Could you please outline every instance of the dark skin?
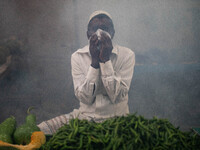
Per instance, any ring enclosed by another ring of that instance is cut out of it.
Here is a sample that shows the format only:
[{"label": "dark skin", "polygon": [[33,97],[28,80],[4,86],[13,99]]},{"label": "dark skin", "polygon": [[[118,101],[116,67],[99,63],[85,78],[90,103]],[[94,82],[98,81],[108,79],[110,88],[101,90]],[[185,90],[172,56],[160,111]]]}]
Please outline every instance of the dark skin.
[{"label": "dark skin", "polygon": [[[111,25],[111,23],[109,19],[105,17],[101,18],[93,18],[88,27],[87,36],[89,40],[90,37],[90,44],[89,48],[92,59],[91,66],[96,69],[99,68],[99,62],[104,63],[110,60],[110,56],[113,48],[112,42],[111,40],[113,38],[114,34],[114,29]],[[96,29],[101,29],[107,32],[111,35],[111,39],[110,39],[108,35],[104,33],[101,34],[101,38],[99,41],[96,34],[93,34],[98,30]],[[98,45],[100,49],[100,50],[97,49]]]}]

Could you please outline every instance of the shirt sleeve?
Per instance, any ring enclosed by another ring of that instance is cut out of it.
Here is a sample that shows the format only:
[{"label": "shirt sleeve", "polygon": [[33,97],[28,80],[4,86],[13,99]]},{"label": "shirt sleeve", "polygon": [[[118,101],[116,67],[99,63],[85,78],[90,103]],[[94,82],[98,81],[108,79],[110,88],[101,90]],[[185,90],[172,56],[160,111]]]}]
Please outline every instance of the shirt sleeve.
[{"label": "shirt sleeve", "polygon": [[98,85],[99,75],[99,69],[96,69],[90,66],[86,74],[85,75],[82,69],[84,68],[80,66],[84,64],[81,64],[79,61],[79,56],[77,53],[76,55],[72,55],[71,59],[72,75],[74,87],[75,96],[83,103],[89,105],[93,104],[93,103],[95,99],[96,93]]},{"label": "shirt sleeve", "polygon": [[135,56],[134,52],[131,51],[131,53],[127,55],[126,56],[123,60],[119,70],[114,70],[113,67],[112,63],[110,60],[105,63],[100,63],[101,77],[104,87],[112,103],[115,103],[121,101],[127,96],[128,96],[128,93],[130,86],[133,74],[135,62]]}]

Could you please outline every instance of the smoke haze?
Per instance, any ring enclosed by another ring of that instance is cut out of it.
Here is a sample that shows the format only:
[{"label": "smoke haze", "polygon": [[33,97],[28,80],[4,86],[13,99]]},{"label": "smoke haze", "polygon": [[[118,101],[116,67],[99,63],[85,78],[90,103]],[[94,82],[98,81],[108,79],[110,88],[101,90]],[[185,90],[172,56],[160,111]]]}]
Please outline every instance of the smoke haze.
[{"label": "smoke haze", "polygon": [[27,49],[27,55],[29,70],[26,75],[9,84],[5,82],[1,83],[0,94],[0,122],[11,115],[15,115],[19,122],[23,122],[28,107],[33,105],[37,109],[33,111],[36,113],[38,123],[64,113],[71,112],[74,108],[78,108],[79,104],[78,100],[74,97],[70,61],[72,53],[88,43],[86,32],[89,15],[96,10],[104,10],[110,13],[114,22],[115,30],[114,42],[120,45],[128,47],[134,51],[136,55],[136,65],[129,95],[129,104],[131,112],[136,112],[147,117],[157,116],[168,118],[174,124],[186,129],[192,126],[200,126],[200,113],[199,109],[200,105],[199,99],[200,95],[200,29],[200,1],[196,0],[133,0],[122,1],[118,0],[83,0],[60,0],[56,1],[52,0],[0,0],[0,39],[1,41],[13,35],[23,42]]}]

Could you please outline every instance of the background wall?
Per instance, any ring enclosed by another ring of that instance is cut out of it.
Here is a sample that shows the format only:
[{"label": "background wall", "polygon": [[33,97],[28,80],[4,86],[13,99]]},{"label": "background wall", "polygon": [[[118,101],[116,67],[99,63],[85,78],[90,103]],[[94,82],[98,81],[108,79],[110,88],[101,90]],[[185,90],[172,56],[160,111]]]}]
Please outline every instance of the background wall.
[{"label": "background wall", "polygon": [[129,104],[131,113],[137,112],[139,114],[149,118],[156,116],[163,118],[167,118],[175,125],[187,130],[191,127],[196,126],[200,126],[200,37],[200,0],[194,0],[132,0],[123,1],[117,0],[103,0],[99,1],[95,0],[60,0],[56,1],[52,0],[0,0],[0,41],[14,35],[26,45],[27,49],[27,57],[29,69],[23,76],[18,76],[16,80],[8,80],[0,81],[0,122],[11,115],[14,115],[19,123],[23,122],[26,115],[26,111],[29,106],[34,106],[37,108],[33,111],[37,116],[38,123],[64,113],[69,113],[75,108],[79,108],[79,102],[75,97],[73,91],[73,86],[71,74],[70,58],[72,53],[79,48],[84,46],[88,43],[86,35],[86,30],[89,16],[93,11],[101,9],[108,11],[112,16],[116,32],[113,42],[130,48],[136,53],[136,63],[135,70],[129,94]]}]

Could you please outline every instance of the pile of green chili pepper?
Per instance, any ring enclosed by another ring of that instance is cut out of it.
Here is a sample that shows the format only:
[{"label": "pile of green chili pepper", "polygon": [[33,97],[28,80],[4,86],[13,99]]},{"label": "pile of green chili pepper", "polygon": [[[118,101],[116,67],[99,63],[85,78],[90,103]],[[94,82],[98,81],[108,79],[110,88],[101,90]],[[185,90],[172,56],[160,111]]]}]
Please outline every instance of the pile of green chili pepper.
[{"label": "pile of green chili pepper", "polygon": [[138,116],[135,114],[131,114],[126,116],[112,118],[105,121],[101,123],[97,123],[85,120],[74,119],[70,120],[69,124],[65,125],[58,130],[41,149],[44,150],[59,150],[76,149],[103,150],[101,149],[110,150],[137,150],[141,149],[152,150],[180,150],[196,150],[200,149],[200,137],[191,131],[187,132],[184,132],[175,127],[166,119],[159,119],[155,117],[151,119],[146,119],[142,116]]}]

